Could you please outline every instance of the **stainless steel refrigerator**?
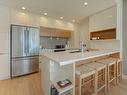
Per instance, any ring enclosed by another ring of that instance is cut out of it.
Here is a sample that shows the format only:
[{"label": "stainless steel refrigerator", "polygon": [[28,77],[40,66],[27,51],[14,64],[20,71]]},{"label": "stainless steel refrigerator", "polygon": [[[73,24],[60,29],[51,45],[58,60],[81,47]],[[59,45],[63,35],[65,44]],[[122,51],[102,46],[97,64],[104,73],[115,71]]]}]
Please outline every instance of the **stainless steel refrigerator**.
[{"label": "stainless steel refrigerator", "polygon": [[11,51],[10,55],[11,53],[10,59],[11,57],[11,78],[24,75],[30,74],[36,72],[40,71],[39,70],[39,43],[40,35],[39,37],[40,32],[39,34],[39,29],[34,27],[21,26],[17,25],[11,25],[11,43],[10,41],[11,47]]}]

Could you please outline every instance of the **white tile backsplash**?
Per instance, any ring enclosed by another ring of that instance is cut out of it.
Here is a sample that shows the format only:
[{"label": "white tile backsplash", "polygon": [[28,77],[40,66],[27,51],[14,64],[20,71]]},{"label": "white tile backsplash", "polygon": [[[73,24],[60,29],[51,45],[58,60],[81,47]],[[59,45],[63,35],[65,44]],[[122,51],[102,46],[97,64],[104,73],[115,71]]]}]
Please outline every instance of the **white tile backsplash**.
[{"label": "white tile backsplash", "polygon": [[41,47],[48,48],[55,48],[56,45],[66,45],[68,40],[67,38],[52,38],[52,39],[48,37],[41,37],[40,39],[40,43]]}]

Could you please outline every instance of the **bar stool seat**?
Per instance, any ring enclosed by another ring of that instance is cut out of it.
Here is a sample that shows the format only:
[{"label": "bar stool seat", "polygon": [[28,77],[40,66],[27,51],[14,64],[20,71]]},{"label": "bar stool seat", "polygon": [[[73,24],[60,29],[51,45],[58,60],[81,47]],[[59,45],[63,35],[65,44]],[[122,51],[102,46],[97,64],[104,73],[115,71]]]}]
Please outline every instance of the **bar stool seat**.
[{"label": "bar stool seat", "polygon": [[107,67],[106,66],[105,64],[102,64],[98,62],[93,62],[86,64],[86,65],[95,69],[98,71]]},{"label": "bar stool seat", "polygon": [[92,68],[85,65],[82,65],[76,68],[76,73],[75,71],[76,75],[77,78],[75,79],[78,79],[78,83],[79,83],[76,88],[76,90],[78,86],[78,91],[77,89],[78,93],[76,91],[76,95],[91,95],[95,94],[95,76],[96,70]]},{"label": "bar stool seat", "polygon": [[99,60],[95,61],[98,62],[102,63],[106,65],[111,65],[116,63],[116,59],[111,57],[106,58]]},{"label": "bar stool seat", "polygon": [[76,73],[78,76],[79,74],[81,78],[82,76],[82,78],[85,77],[90,76],[88,75],[94,74],[96,70],[85,65],[81,65],[80,67],[76,68]]}]

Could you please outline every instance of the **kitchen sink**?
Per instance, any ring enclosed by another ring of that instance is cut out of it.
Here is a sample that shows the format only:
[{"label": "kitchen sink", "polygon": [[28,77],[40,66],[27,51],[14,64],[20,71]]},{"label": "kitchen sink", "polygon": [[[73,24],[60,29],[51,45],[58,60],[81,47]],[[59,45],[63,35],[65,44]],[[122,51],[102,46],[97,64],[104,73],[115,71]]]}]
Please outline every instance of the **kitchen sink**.
[{"label": "kitchen sink", "polygon": [[77,53],[82,51],[71,51],[73,52],[68,52],[71,53]]},{"label": "kitchen sink", "polygon": [[[98,49],[87,49],[85,52],[98,51]],[[68,52],[70,53],[78,53],[82,51],[80,50],[74,50],[72,51]]]}]

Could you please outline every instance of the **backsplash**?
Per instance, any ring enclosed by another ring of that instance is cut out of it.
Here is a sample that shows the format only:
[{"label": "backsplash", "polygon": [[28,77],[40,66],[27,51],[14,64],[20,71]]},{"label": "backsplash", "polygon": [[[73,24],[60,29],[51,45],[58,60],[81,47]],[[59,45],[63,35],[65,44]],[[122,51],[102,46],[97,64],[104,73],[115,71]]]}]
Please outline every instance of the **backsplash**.
[{"label": "backsplash", "polygon": [[57,44],[58,45],[66,45],[68,41],[68,39],[66,38],[53,38],[45,37],[41,37],[40,40],[40,46],[46,48],[55,48]]}]

